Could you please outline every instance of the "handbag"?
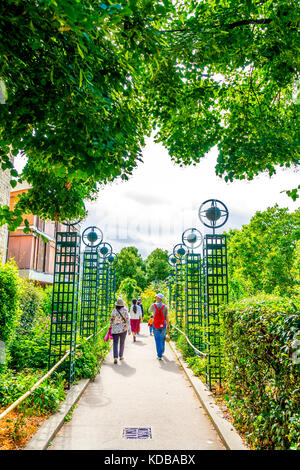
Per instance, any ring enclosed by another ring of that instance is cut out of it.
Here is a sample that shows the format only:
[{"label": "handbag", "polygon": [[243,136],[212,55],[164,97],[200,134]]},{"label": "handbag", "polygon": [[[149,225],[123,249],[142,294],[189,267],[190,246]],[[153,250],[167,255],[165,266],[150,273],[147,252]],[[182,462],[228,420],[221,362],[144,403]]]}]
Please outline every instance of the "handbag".
[{"label": "handbag", "polygon": [[113,339],[113,337],[111,333],[111,327],[110,327],[107,332],[107,333],[104,338],[105,341],[110,341],[108,340]]}]

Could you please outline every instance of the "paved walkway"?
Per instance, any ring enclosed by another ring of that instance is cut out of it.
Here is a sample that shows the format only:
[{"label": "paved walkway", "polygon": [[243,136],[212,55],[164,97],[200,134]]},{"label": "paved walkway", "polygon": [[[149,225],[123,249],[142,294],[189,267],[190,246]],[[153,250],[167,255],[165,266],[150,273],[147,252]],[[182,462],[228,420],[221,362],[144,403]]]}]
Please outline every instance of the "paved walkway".
[{"label": "paved walkway", "polygon": [[[50,449],[87,450],[99,449],[110,450],[128,449],[153,450],[168,450],[225,449],[213,426],[205,413],[168,344],[162,362],[156,358],[154,338],[149,335],[147,325],[143,324],[136,342],[132,343],[132,336],[127,337],[125,347],[124,360],[113,365],[112,350],[108,355],[95,381],[90,384],[80,400],[73,414],[71,421],[65,424],[56,436]],[[127,440],[122,437],[123,427],[152,427],[152,440]]]}]

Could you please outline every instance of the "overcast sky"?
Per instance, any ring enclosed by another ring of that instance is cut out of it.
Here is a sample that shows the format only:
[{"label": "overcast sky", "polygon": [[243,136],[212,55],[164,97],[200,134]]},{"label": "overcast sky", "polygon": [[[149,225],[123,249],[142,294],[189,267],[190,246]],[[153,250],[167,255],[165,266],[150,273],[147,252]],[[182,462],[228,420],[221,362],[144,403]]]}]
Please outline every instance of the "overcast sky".
[{"label": "overcast sky", "polygon": [[248,223],[257,210],[264,210],[278,202],[280,207],[287,207],[294,211],[300,203],[279,192],[299,185],[299,171],[278,169],[277,174],[271,178],[264,173],[250,182],[244,180],[228,183],[215,175],[217,151],[213,149],[198,165],[182,168],[172,163],[167,150],[161,145],[155,143],[149,138],[143,152],[144,162],[139,164],[128,182],[117,181],[101,189],[97,202],[86,204],[89,214],[83,225],[83,229],[91,224],[100,227],[104,234],[104,241],[111,243],[115,252],[119,252],[123,246],[136,246],[144,258],[157,247],[171,251],[174,245],[181,242],[181,233],[189,227],[197,227],[202,233],[206,232],[198,217],[198,209],[202,202],[211,198],[222,200],[229,209],[229,220],[220,231],[239,228]]}]

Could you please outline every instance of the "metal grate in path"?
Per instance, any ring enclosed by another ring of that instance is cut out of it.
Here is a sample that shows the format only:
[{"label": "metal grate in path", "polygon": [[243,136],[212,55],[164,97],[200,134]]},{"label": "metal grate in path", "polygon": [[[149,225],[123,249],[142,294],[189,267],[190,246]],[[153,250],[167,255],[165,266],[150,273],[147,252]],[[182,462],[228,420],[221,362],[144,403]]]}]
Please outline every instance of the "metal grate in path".
[{"label": "metal grate in path", "polygon": [[152,439],[152,433],[151,428],[143,427],[137,428],[131,427],[127,427],[129,428],[123,428],[123,438],[128,439]]}]

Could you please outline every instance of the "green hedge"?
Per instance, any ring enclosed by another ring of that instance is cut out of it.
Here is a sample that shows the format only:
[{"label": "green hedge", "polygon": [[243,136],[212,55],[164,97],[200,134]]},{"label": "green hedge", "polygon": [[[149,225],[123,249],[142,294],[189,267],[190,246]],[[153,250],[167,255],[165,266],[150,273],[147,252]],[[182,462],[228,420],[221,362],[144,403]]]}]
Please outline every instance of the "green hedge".
[{"label": "green hedge", "polygon": [[36,285],[31,281],[27,279],[23,278],[21,281],[21,289],[20,287],[21,298],[20,305],[22,313],[21,317],[20,322],[22,329],[29,331],[33,325],[36,318],[44,314],[50,315],[51,313],[52,291],[52,287],[49,286],[45,288]]},{"label": "green hedge", "polygon": [[[18,275],[18,269],[16,265],[13,261],[4,264],[0,261],[0,340],[5,344],[6,354],[6,359],[9,360],[9,350],[16,333],[16,328],[18,324],[21,313],[19,306],[20,290],[20,279]],[[0,371],[4,369],[5,364],[0,364]]]},{"label": "green hedge", "polygon": [[226,306],[222,308],[222,321],[224,352],[224,361],[228,404],[231,409],[236,427],[244,433],[251,447],[255,449],[300,449],[300,380],[299,367],[296,363],[295,356],[295,339],[299,336],[300,316],[299,309],[291,300],[271,295],[262,294],[256,297],[248,298]]}]

